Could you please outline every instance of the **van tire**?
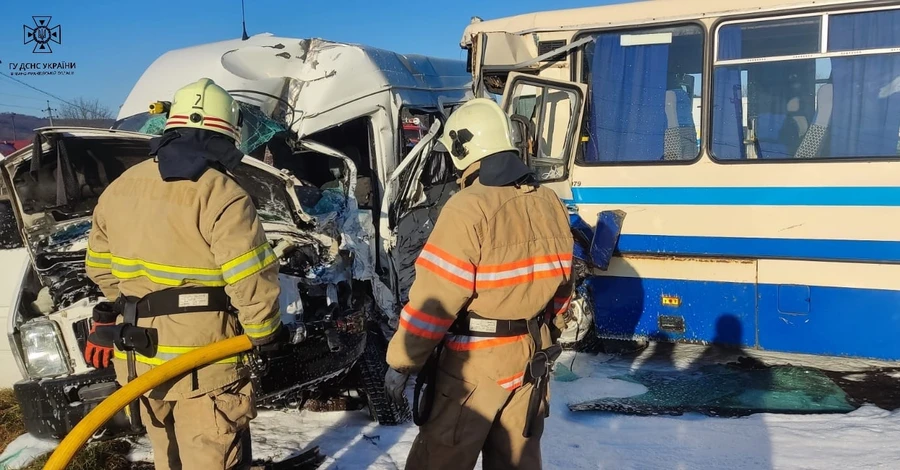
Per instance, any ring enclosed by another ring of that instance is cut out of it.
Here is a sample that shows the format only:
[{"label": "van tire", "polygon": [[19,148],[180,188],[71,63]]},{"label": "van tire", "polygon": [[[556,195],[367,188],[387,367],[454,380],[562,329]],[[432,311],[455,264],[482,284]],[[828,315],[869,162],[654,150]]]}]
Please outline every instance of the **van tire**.
[{"label": "van tire", "polygon": [[368,410],[370,417],[381,425],[398,425],[403,424],[411,420],[411,412],[408,401],[405,396],[403,403],[398,405],[389,400],[386,394],[384,379],[388,369],[386,361],[387,341],[381,331],[370,329],[367,336],[365,349],[359,363],[359,369],[361,377],[361,388],[360,393],[365,396]]}]

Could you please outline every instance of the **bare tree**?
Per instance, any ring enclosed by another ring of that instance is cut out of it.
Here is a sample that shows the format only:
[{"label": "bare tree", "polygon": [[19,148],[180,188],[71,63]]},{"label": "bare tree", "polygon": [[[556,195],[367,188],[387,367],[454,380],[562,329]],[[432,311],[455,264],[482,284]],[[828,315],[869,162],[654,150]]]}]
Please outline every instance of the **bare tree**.
[{"label": "bare tree", "polygon": [[62,103],[59,113],[59,118],[63,119],[82,120],[114,119],[115,116],[109,108],[101,104],[98,99],[89,100],[81,97],[71,100],[71,104],[66,103]]}]

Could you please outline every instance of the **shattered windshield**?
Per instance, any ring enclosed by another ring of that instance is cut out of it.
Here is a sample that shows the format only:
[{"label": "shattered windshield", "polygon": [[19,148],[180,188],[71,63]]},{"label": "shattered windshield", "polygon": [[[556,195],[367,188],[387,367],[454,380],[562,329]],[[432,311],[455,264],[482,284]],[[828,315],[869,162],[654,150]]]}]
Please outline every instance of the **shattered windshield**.
[{"label": "shattered windshield", "polygon": [[[58,223],[90,216],[100,196],[109,183],[120,176],[125,170],[149,158],[149,141],[141,140],[110,138],[60,138],[53,141],[50,150],[41,154],[36,162],[30,160],[16,167],[12,178],[24,213],[30,215],[45,213]],[[292,225],[296,224],[286,185],[282,179],[263,170],[247,165],[241,165],[234,172],[235,179],[248,193],[256,206],[260,219],[267,222],[278,222]],[[47,240],[52,246],[60,240]]]},{"label": "shattered windshield", "polygon": [[[249,155],[269,141],[277,134],[287,130],[287,126],[280,122],[270,118],[257,106],[239,102],[243,115],[243,122],[241,128],[241,139],[240,148],[245,154]],[[111,128],[121,130],[130,131],[153,135],[161,135],[166,121],[166,116],[161,114],[152,114],[144,112],[117,121]]]},{"label": "shattered windshield", "polygon": [[112,129],[135,132],[139,132],[154,135],[160,135],[165,122],[165,117],[157,114],[151,114],[148,112],[143,112],[117,121],[112,125]]},{"label": "shattered windshield", "polygon": [[30,215],[46,212],[56,222],[72,220],[90,215],[100,195],[109,183],[129,168],[149,158],[147,142],[143,140],[131,140],[108,138],[79,138],[52,136],[49,149],[15,168],[11,178],[24,213]]},{"label": "shattered windshield", "polygon": [[283,180],[261,169],[248,165],[241,165],[233,171],[234,177],[242,188],[247,191],[256,206],[259,218],[263,222],[271,222],[291,225],[295,225],[299,222],[294,217],[294,213],[289,203],[290,197],[287,191],[287,187]]}]

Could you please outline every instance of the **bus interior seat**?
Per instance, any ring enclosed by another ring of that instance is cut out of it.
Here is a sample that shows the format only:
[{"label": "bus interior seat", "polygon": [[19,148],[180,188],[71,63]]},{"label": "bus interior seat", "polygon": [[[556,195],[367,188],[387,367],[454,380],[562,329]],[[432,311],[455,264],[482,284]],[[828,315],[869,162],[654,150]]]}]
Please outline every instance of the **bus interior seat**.
[{"label": "bus interior seat", "polygon": [[798,136],[802,136],[807,132],[809,125],[809,121],[806,116],[803,115],[800,110],[800,97],[793,97],[788,102],[786,107],[788,117],[794,120],[798,132]]},{"label": "bus interior seat", "polygon": [[695,158],[698,153],[696,129],[692,113],[692,97],[681,87],[667,90],[665,97],[665,110],[667,125],[664,135],[664,160],[689,160]]},{"label": "bus interior seat", "polygon": [[789,118],[786,110],[782,113],[760,113],[756,118],[756,135],[759,148],[759,157],[764,159],[767,158],[784,158],[789,156],[789,141],[799,139],[799,133],[794,120]]},{"label": "bus interior seat", "polygon": [[800,97],[796,96],[789,97],[786,102],[776,93],[775,97],[769,97],[776,103],[785,103],[782,111],[778,111],[776,106],[768,106],[769,110],[773,109],[777,112],[761,112],[756,118],[756,134],[760,158],[788,158],[795,155],[802,143],[803,137],[808,133],[809,123],[808,118],[801,112]]},{"label": "bus interior seat", "polygon": [[833,101],[833,88],[831,84],[824,84],[820,88],[817,94],[817,98],[816,113],[812,123],[804,135],[795,155],[795,158],[813,158],[822,156],[820,152],[825,139],[832,115]]}]

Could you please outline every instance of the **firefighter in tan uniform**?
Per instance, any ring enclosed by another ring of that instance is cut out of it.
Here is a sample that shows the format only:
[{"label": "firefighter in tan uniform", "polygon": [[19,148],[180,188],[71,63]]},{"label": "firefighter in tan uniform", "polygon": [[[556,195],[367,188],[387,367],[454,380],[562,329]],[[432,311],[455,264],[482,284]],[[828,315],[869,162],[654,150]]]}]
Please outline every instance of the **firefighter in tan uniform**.
[{"label": "firefighter in tan uniform", "polygon": [[416,278],[386,354],[390,368],[385,378],[388,395],[401,401],[409,374],[418,373],[414,409],[420,431],[409,454],[406,469],[472,469],[481,452],[485,469],[541,469],[540,441],[549,400],[548,380],[550,366],[561,350],[555,343],[565,325],[564,318],[573,290],[571,270],[574,243],[564,206],[552,190],[538,186],[512,143],[510,121],[497,104],[489,99],[474,99],[463,105],[448,118],[440,141],[450,153],[457,169],[462,171],[461,190],[446,203],[416,264]]},{"label": "firefighter in tan uniform", "polygon": [[[123,384],[181,354],[237,335],[243,329],[259,352],[281,345],[287,329],[282,327],[279,310],[278,263],[262,229],[251,197],[226,173],[237,166],[244,154],[234,145],[240,138],[240,109],[232,97],[210,79],[202,79],[176,91],[162,136],[151,140],[151,155],[156,156],[128,169],[105,189],[94,211],[86,259],[87,273],[110,301],[97,305],[85,357],[94,367],[106,367],[112,354],[118,382]],[[139,417],[151,440],[157,469],[249,468],[249,423],[256,415],[253,389],[245,356],[239,355],[197,368],[156,387],[140,398]]]}]

